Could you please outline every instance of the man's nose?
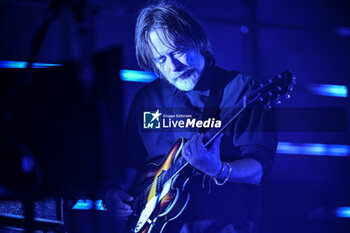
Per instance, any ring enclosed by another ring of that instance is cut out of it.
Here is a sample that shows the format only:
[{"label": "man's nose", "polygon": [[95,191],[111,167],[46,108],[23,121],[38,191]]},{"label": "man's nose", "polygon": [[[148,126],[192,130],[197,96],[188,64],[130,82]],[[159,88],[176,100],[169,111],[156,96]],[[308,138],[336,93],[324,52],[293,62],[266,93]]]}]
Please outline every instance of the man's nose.
[{"label": "man's nose", "polygon": [[183,70],[184,66],[179,60],[171,56],[170,55],[169,64],[168,63],[170,71],[174,72],[178,72]]}]

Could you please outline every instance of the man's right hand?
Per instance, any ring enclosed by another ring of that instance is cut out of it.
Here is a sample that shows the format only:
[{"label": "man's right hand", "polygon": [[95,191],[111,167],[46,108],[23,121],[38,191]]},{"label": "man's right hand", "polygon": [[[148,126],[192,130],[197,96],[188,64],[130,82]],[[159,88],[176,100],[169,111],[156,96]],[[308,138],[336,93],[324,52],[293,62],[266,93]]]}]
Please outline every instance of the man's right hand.
[{"label": "man's right hand", "polygon": [[121,189],[112,189],[107,192],[105,196],[105,202],[107,209],[112,211],[113,214],[116,218],[116,220],[127,220],[128,218],[133,212],[129,204],[125,203],[127,202],[131,202],[134,198],[131,196],[123,190]]}]

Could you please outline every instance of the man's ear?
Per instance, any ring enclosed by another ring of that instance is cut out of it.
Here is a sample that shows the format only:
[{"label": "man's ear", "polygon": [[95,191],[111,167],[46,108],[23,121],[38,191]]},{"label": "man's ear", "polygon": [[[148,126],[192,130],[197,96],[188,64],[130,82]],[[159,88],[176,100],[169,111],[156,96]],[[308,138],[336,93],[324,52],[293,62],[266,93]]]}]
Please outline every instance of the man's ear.
[{"label": "man's ear", "polygon": [[158,78],[163,79],[164,79],[164,77],[159,70],[155,67],[154,66],[153,71],[157,76]]}]

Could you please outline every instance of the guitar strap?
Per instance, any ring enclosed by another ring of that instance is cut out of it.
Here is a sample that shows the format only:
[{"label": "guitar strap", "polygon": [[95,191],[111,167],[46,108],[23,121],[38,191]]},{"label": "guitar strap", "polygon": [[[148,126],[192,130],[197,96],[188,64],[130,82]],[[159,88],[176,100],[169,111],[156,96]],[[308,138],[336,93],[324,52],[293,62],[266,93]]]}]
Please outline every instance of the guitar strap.
[{"label": "guitar strap", "polygon": [[[221,68],[217,67],[215,67],[211,79],[211,86],[208,98],[206,99],[202,116],[202,120],[206,120],[210,118],[215,118],[216,120],[220,119],[220,104],[222,100],[223,96],[224,89],[227,84],[231,79],[232,77],[236,77],[239,73],[239,71],[232,71],[230,72]],[[204,128],[200,128],[199,133],[203,133],[207,132],[210,128],[206,128],[202,127]]]}]

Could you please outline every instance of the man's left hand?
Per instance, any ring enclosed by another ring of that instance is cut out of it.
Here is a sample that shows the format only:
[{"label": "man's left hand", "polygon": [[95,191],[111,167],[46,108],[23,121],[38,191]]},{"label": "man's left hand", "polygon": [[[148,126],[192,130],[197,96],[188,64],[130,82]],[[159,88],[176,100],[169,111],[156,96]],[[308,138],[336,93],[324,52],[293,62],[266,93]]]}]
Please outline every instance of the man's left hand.
[{"label": "man's left hand", "polygon": [[212,146],[207,150],[203,143],[204,134],[196,134],[188,141],[187,141],[182,149],[182,156],[194,167],[201,171],[210,176],[217,176],[220,172],[222,167],[222,163],[220,159],[220,144],[223,134],[220,135],[214,142]]}]

